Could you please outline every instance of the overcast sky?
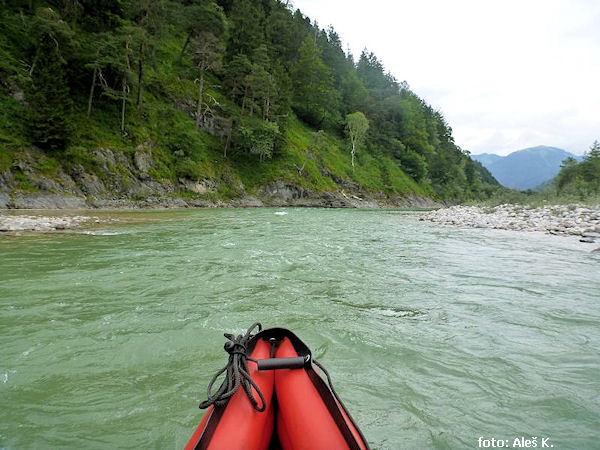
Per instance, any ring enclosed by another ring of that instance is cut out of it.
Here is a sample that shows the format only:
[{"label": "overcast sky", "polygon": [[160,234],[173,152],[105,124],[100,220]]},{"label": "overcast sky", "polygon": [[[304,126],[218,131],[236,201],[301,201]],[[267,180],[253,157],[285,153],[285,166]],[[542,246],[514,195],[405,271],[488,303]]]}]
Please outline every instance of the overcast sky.
[{"label": "overcast sky", "polygon": [[600,140],[600,0],[292,0],[293,5],[324,28],[331,24],[357,59],[364,47],[375,53],[393,75],[400,81],[406,80],[414,91],[434,107],[442,112],[453,129],[455,140],[459,146],[476,154],[485,152],[507,154],[515,150],[538,145],[556,146],[578,154],[588,150],[594,140]]}]

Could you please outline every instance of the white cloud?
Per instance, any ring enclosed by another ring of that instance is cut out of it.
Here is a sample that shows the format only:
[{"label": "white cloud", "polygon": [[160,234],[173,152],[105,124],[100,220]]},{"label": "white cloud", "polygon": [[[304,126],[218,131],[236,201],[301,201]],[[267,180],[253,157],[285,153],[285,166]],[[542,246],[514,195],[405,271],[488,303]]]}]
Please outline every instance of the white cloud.
[{"label": "white cloud", "polygon": [[553,145],[581,154],[600,136],[600,2],[593,0],[371,0],[367,2],[355,0],[295,0],[294,5],[324,28],[331,23],[357,58],[364,47],[374,52],[397,79],[408,81],[412,89],[445,115],[453,129],[457,144],[473,153],[492,152],[502,154],[533,145]]}]

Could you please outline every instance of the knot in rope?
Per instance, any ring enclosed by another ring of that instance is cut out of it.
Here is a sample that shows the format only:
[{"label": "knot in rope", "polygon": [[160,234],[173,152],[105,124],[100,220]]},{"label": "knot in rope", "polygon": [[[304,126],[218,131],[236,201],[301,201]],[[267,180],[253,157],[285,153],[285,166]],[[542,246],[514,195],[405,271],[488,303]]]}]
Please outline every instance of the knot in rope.
[{"label": "knot in rope", "polygon": [[[266,407],[266,402],[262,393],[259,388],[251,378],[249,374],[247,360],[256,361],[247,355],[247,346],[252,336],[252,331],[258,327],[259,333],[262,329],[262,325],[258,322],[250,327],[244,335],[240,335],[236,336],[225,332],[224,336],[229,340],[224,344],[224,348],[229,354],[229,358],[227,364],[215,374],[208,386],[207,391],[207,399],[200,404],[200,409],[205,409],[211,405],[220,406],[224,405],[237,391],[240,386],[243,388],[254,409],[260,412],[264,411]],[[212,393],[213,387],[217,380],[225,372],[225,378],[216,392]],[[261,400],[260,406],[252,391],[252,387],[256,392]]]}]

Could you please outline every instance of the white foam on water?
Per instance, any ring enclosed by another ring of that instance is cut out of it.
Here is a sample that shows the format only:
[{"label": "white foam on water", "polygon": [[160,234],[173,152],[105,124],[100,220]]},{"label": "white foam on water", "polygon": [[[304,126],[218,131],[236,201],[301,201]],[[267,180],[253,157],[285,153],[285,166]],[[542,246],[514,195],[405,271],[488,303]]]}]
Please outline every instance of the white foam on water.
[{"label": "white foam on water", "polygon": [[283,216],[288,214],[287,212],[283,211],[277,211],[279,212],[275,212],[274,214],[279,216]]},{"label": "white foam on water", "polygon": [[97,236],[114,236],[118,235],[127,234],[126,232],[113,231],[109,231],[103,230],[105,231],[83,231],[82,234]]}]

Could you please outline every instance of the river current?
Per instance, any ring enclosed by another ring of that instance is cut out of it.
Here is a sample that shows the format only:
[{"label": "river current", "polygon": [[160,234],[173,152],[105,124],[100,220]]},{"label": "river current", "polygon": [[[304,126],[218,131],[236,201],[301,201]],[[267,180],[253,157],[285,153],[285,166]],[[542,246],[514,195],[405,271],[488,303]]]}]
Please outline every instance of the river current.
[{"label": "river current", "polygon": [[477,448],[482,440],[499,439],[513,446],[516,438],[533,439],[561,449],[600,449],[600,255],[574,239],[527,233],[457,228],[421,222],[417,212],[303,209],[248,209],[145,212],[89,213],[119,219],[84,231],[0,236],[0,448],[182,448],[202,416],[198,407],[212,374],[226,362],[223,332],[242,333],[253,322],[290,328],[312,348],[314,356],[328,368],[337,391],[374,449]]}]

